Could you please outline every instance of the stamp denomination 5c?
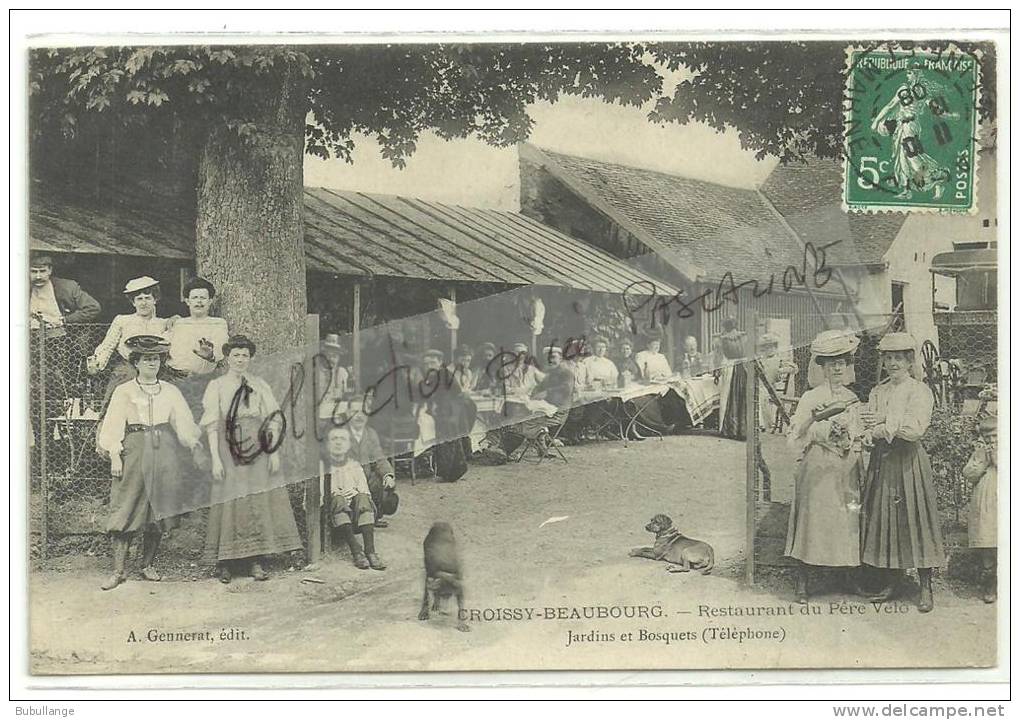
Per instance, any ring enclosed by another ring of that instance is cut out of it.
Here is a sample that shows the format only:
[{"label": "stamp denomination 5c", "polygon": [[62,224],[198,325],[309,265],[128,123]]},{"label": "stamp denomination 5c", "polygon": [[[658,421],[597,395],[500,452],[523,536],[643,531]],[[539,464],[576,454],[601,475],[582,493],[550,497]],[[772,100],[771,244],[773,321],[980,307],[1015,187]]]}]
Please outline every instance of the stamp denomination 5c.
[{"label": "stamp denomination 5c", "polygon": [[848,211],[867,212],[879,211],[965,213],[976,212],[976,145],[979,59],[954,49],[932,52],[914,48],[907,50],[887,46],[873,49],[849,49],[845,98],[845,144],[844,206]]}]

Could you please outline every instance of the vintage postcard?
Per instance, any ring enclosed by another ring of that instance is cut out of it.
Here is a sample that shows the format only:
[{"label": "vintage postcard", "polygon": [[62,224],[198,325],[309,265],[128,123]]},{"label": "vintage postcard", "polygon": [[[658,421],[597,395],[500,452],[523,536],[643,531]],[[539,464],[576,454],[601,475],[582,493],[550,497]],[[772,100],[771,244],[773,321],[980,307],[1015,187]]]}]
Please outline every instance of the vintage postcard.
[{"label": "vintage postcard", "polygon": [[28,62],[29,286],[28,346],[30,670],[35,675],[559,670],[989,668],[999,665],[999,591],[1010,579],[996,548],[1008,535],[998,433],[999,354],[997,153],[999,48],[991,35],[934,39],[630,37],[317,39],[315,43],[76,42],[35,37]]}]

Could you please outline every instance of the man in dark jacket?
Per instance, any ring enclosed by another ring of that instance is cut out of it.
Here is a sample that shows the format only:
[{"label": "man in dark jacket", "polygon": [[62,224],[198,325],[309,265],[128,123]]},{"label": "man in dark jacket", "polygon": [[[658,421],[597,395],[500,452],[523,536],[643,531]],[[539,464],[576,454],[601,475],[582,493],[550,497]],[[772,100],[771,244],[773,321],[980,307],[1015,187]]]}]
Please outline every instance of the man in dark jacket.
[{"label": "man in dark jacket", "polygon": [[[72,356],[72,346],[65,326],[69,324],[86,323],[96,319],[101,309],[99,303],[81,288],[76,281],[52,277],[53,265],[52,257],[48,253],[36,252],[30,255],[30,305],[29,325],[35,342],[39,337],[45,338],[46,370],[45,374],[47,406],[52,402],[55,407],[62,410],[64,400],[73,394],[68,382],[68,373],[76,366],[80,358]],[[33,386],[40,381],[37,363],[33,361],[31,379]],[[39,347],[33,343],[33,350]]]},{"label": "man in dark jacket", "polygon": [[30,260],[30,327],[35,330],[45,327],[47,337],[62,337],[67,335],[63,325],[91,322],[97,318],[101,310],[100,304],[80,287],[78,283],[72,280],[52,277],[52,257],[44,253],[33,253]]},{"label": "man in dark jacket", "polygon": [[364,470],[372,499],[377,509],[375,527],[388,527],[388,522],[383,518],[383,514],[393,514],[393,512],[385,512],[386,509],[395,510],[393,500],[387,500],[387,496],[394,496],[396,485],[394,470],[382,447],[379,437],[375,430],[368,425],[368,416],[359,408],[355,408],[349,427],[357,457]]},{"label": "man in dark jacket", "polygon": [[517,433],[526,438],[537,438],[540,450],[544,455],[551,443],[550,429],[559,427],[567,421],[574,396],[575,382],[573,371],[563,363],[563,351],[554,345],[543,350],[548,362],[543,379],[536,385],[531,394],[533,399],[542,399],[558,408],[552,416],[541,415],[527,419],[516,426]]}]

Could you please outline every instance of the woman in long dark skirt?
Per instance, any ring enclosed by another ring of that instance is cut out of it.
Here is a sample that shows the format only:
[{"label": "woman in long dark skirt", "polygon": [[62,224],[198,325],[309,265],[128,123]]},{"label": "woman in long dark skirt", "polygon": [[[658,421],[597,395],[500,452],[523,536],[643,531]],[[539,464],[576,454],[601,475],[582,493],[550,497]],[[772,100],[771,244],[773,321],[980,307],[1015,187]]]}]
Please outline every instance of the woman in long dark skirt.
[{"label": "woman in long dark skirt", "polygon": [[723,320],[723,333],[719,338],[719,349],[722,356],[722,367],[720,407],[720,436],[741,440],[746,439],[746,391],[748,379],[746,370],[742,361],[746,359],[747,353],[744,344],[745,334],[737,329],[737,322],[733,317],[729,317]]},{"label": "woman in long dark skirt", "polygon": [[467,456],[470,451],[469,436],[475,421],[476,411],[474,403],[464,392],[456,376],[442,365],[443,356],[440,350],[428,350],[424,356],[424,371],[421,385],[422,395],[426,400],[428,412],[434,417],[438,442],[435,450],[437,475],[445,482],[455,482],[467,472]]},{"label": "woman in long dark skirt", "polygon": [[897,577],[906,569],[916,568],[920,586],[919,611],[923,613],[933,610],[932,570],[942,565],[945,559],[930,461],[920,441],[930,423],[934,402],[930,389],[923,383],[911,377],[909,372],[914,363],[915,341],[908,333],[888,333],[879,344],[882,362],[890,377],[871,391],[868,408],[862,410],[862,420],[869,429],[873,443],[864,495],[864,521],[862,533],[862,562],[880,570],[885,585],[871,600],[878,602],[893,598]]},{"label": "woman in long dark skirt", "polygon": [[302,548],[287,489],[279,477],[280,457],[278,453],[262,453],[248,462],[234,456],[228,443],[228,431],[232,433],[245,450],[257,445],[264,420],[278,410],[279,406],[267,381],[246,372],[256,348],[253,342],[243,335],[233,335],[222,348],[228,371],[210,382],[204,394],[201,424],[208,436],[212,457],[213,489],[206,536],[205,559],[217,563],[220,582],[229,583],[234,573],[245,568],[255,580],[265,580],[269,577],[261,562],[263,557]]}]

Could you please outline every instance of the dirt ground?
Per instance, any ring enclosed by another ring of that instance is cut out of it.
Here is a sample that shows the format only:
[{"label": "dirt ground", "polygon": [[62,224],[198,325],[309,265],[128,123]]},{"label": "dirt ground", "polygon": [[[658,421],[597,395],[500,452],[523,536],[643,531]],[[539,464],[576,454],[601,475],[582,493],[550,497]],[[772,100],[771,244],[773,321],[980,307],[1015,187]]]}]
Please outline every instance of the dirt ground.
[{"label": "dirt ground", "polygon": [[[31,667],[36,674],[563,669],[623,669],[988,666],[995,663],[996,608],[978,600],[972,587],[938,581],[934,613],[916,613],[916,584],[906,589],[903,600],[877,606],[828,587],[822,577],[807,612],[792,603],[792,586],[783,571],[765,570],[753,587],[743,581],[745,541],[744,445],[703,433],[635,443],[603,442],[565,449],[569,462],[472,467],[464,480],[455,484],[401,481],[401,510],[377,536],[379,550],[390,566],[385,572],[356,570],[344,552],[327,556],[315,571],[304,570],[298,557],[277,559],[270,582],[257,583],[245,577],[223,586],[196,559],[202,517],[196,517],[168,543],[162,583],[133,579],[110,593],[98,589],[110,565],[104,555],[63,557],[31,572]],[[456,530],[465,569],[470,632],[457,632],[455,611],[427,622],[417,620],[422,590],[421,541],[433,521],[449,521]],[[628,549],[651,540],[642,527],[658,511],[671,515],[684,533],[713,544],[718,565],[711,575],[667,573],[665,564],[628,557]],[[793,465],[779,438],[768,436],[765,441],[776,496],[788,495]],[[160,633],[192,633],[198,639],[160,639]]]}]

